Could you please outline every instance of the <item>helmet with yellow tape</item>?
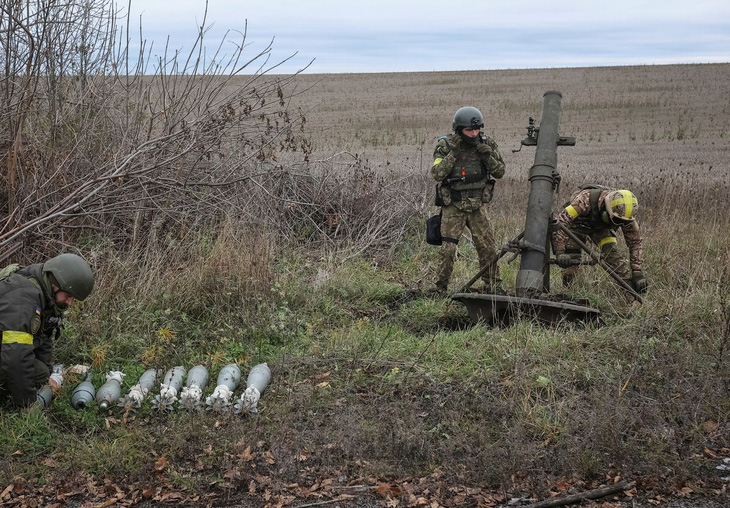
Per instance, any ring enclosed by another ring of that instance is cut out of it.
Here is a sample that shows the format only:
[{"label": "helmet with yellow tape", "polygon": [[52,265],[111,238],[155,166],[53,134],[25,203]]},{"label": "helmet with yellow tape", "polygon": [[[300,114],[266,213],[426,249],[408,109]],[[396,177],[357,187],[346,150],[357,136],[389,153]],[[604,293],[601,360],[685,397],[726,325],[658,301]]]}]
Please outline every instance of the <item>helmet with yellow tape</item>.
[{"label": "helmet with yellow tape", "polygon": [[610,192],[605,196],[604,201],[605,209],[611,222],[618,225],[628,223],[635,220],[635,217],[638,210],[638,201],[635,195],[630,190],[616,190]]}]

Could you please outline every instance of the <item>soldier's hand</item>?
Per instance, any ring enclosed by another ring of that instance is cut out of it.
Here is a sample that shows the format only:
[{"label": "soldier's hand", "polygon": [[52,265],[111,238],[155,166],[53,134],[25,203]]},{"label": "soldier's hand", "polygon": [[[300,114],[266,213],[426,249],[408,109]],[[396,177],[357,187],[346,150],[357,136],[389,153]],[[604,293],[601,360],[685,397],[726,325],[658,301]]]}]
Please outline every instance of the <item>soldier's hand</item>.
[{"label": "soldier's hand", "polygon": [[485,156],[491,156],[492,152],[491,148],[488,144],[484,143],[478,143],[477,146],[477,150],[480,155]]},{"label": "soldier's hand", "polygon": [[638,293],[643,293],[647,291],[648,287],[648,281],[645,276],[643,271],[632,271],[632,278],[631,283],[634,289]]},{"label": "soldier's hand", "polygon": [[570,255],[566,253],[561,253],[556,255],[556,262],[558,266],[565,269],[566,268],[570,268],[572,259]]},{"label": "soldier's hand", "polygon": [[449,152],[443,159],[441,163],[442,166],[449,169],[453,168],[454,165],[456,161],[456,157],[454,156],[453,152]]}]

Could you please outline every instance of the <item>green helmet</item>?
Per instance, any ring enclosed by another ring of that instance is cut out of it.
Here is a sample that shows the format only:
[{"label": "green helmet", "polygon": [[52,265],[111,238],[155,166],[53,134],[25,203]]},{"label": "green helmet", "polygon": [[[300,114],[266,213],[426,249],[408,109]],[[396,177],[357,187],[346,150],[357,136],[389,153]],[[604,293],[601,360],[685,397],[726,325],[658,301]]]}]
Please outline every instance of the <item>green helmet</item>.
[{"label": "green helmet", "polygon": [[484,125],[482,113],[475,107],[462,107],[456,111],[452,123],[452,129],[456,132],[465,127],[472,128],[482,128]]},{"label": "green helmet", "polygon": [[85,300],[93,290],[94,282],[94,277],[91,268],[85,259],[75,254],[65,253],[52,258],[44,263],[43,268],[43,273],[48,273],[52,275],[60,290],[65,291],[78,300]]}]

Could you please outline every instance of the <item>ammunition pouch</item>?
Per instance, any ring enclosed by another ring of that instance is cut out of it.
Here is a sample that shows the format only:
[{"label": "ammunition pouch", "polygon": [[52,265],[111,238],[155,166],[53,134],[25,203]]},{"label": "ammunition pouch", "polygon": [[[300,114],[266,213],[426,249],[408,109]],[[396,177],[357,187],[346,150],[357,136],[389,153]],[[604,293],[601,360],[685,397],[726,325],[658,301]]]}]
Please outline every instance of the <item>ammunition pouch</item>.
[{"label": "ammunition pouch", "polygon": [[455,202],[463,201],[470,198],[478,198],[484,201],[484,193],[488,183],[487,175],[473,175],[462,179],[449,185],[449,189],[452,201]]},{"label": "ammunition pouch", "polygon": [[428,244],[433,245],[442,245],[441,228],[441,213],[437,214],[439,215],[434,215],[426,220],[426,240]]},{"label": "ammunition pouch", "polygon": [[495,179],[489,178],[487,181],[482,193],[481,199],[484,204],[492,202],[495,183]]}]

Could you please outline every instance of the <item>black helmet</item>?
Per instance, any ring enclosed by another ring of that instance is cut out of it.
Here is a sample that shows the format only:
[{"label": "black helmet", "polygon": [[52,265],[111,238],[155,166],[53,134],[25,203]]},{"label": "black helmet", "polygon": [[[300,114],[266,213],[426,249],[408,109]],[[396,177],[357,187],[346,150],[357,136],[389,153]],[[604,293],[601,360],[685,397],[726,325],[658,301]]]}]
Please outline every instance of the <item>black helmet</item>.
[{"label": "black helmet", "polygon": [[86,260],[76,254],[66,253],[57,256],[45,262],[43,266],[43,272],[51,274],[60,290],[65,291],[78,300],[85,300],[93,290],[94,282],[94,277],[91,269]]},{"label": "black helmet", "polygon": [[453,130],[456,132],[463,128],[482,128],[484,125],[482,113],[476,107],[462,107],[456,111],[453,119],[452,126]]}]

